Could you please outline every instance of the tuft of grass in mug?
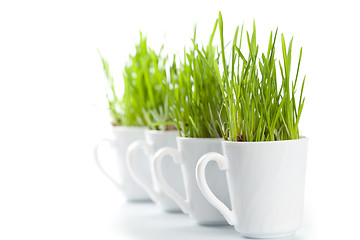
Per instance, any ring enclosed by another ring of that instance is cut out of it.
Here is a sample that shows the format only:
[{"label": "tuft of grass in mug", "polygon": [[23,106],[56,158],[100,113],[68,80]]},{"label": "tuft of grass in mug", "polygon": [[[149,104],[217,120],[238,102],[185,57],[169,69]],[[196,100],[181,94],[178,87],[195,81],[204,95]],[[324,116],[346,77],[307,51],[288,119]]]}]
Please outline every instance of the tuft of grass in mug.
[{"label": "tuft of grass in mug", "polygon": [[120,126],[122,125],[123,117],[123,112],[122,101],[115,89],[115,82],[110,70],[110,68],[108,62],[101,54],[99,50],[98,50],[100,57],[102,61],[103,67],[107,80],[107,90],[106,95],[108,102],[108,108],[111,118],[111,124],[114,126]]},{"label": "tuft of grass in mug", "polygon": [[[259,47],[256,42],[256,29],[254,21],[252,34],[246,33],[246,37],[249,53],[246,59],[241,49],[243,34],[243,27],[241,28],[239,41],[238,43],[239,27],[236,29],[231,49],[230,64],[226,62],[223,32],[223,21],[221,13],[219,11],[219,26],[220,32],[222,64],[224,68],[222,75],[216,68],[216,77],[221,80],[221,88],[224,99],[224,108],[226,112],[226,120],[222,122],[222,129],[224,129],[224,139],[231,141],[244,141],[248,142],[261,141],[272,141],[298,139],[300,137],[298,125],[303,108],[305,99],[303,95],[305,76],[302,83],[300,95],[298,101],[295,95],[297,87],[302,52],[301,48],[294,82],[290,80],[291,61],[292,45],[293,39],[289,42],[289,46],[286,48],[285,38],[281,34],[282,54],[282,62],[275,59],[275,46],[277,35],[277,31],[271,32],[267,52],[259,54]],[[277,62],[282,76],[280,80],[277,73]],[[278,81],[280,82],[279,88]]]},{"label": "tuft of grass in mug", "polygon": [[199,46],[196,42],[196,26],[194,30],[194,35],[192,39],[192,47],[187,52],[184,48],[184,60],[180,63],[180,67],[177,67],[175,61],[175,55],[173,64],[170,69],[170,100],[172,105],[171,112],[172,119],[175,123],[179,131],[179,135],[183,137],[200,138],[217,138],[222,137],[222,132],[218,125],[226,114],[222,109],[223,102],[219,79],[212,73],[217,66],[219,59],[216,49],[212,44],[215,33],[218,25],[218,21],[216,21],[207,46]]},{"label": "tuft of grass in mug", "polygon": [[110,72],[109,65],[107,61],[100,55],[108,82],[109,89],[107,92],[107,96],[113,126],[147,126],[151,129],[156,130],[163,130],[174,129],[174,124],[170,122],[168,94],[168,85],[166,73],[166,65],[167,57],[162,57],[163,45],[158,54],[147,45],[147,40],[140,31],[140,42],[135,46],[136,50],[135,55],[129,55],[129,59],[123,71],[124,87],[124,93],[121,99],[117,94],[115,87],[114,80]]}]

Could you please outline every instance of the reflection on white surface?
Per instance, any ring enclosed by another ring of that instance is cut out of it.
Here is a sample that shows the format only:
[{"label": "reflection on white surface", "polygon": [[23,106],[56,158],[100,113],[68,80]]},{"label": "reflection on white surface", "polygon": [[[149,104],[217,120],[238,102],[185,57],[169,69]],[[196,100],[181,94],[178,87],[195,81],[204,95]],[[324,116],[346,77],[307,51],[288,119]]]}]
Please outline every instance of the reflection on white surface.
[{"label": "reflection on white surface", "polygon": [[[240,233],[236,232],[232,226],[199,226],[189,216],[179,213],[170,213],[162,212],[154,203],[125,203],[120,207],[116,223],[116,228],[120,235],[128,238],[125,239],[141,240],[144,239],[169,240],[182,240],[186,239],[195,240],[200,240],[219,239],[223,240],[234,239],[247,239],[240,236]],[[281,239],[288,240],[301,240],[305,239],[298,232],[296,235]]]}]

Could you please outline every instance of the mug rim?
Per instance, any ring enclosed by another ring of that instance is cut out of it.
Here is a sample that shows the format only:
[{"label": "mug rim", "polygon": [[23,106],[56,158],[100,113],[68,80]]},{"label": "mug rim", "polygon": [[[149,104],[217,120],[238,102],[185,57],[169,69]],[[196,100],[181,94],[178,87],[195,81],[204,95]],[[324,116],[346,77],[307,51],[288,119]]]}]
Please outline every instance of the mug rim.
[{"label": "mug rim", "polygon": [[223,138],[198,138],[188,137],[184,137],[178,136],[177,139],[180,140],[191,140],[206,141],[223,141]]},{"label": "mug rim", "polygon": [[113,126],[111,127],[113,131],[131,130],[142,130],[142,131],[147,129],[147,127],[145,126]]},{"label": "mug rim", "polygon": [[170,133],[168,134],[178,133],[178,130],[159,130],[147,129],[146,132],[152,134],[165,134]]},{"label": "mug rim", "polygon": [[224,140],[223,143],[228,145],[245,144],[249,144],[247,145],[253,144],[251,145],[260,144],[277,144],[291,142],[299,142],[308,141],[309,139],[308,137],[304,136],[300,136],[300,138],[298,139],[283,140],[273,141],[262,141],[246,142],[230,141]]}]

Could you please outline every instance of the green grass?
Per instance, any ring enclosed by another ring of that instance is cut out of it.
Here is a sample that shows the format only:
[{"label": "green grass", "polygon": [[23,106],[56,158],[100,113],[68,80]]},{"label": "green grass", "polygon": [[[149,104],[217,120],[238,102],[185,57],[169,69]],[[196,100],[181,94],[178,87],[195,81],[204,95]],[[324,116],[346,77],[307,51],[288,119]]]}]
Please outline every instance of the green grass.
[{"label": "green grass", "polygon": [[106,95],[108,102],[108,108],[111,118],[112,122],[110,123],[114,126],[118,126],[122,125],[123,117],[123,110],[122,103],[116,91],[115,90],[115,84],[114,79],[110,71],[109,65],[108,63],[99,52],[99,54],[101,58],[104,70],[107,80],[107,84],[108,86]]},{"label": "green grass", "polygon": [[196,42],[196,28],[195,26],[194,35],[192,41],[192,47],[188,51],[184,50],[184,60],[180,63],[180,67],[176,67],[175,59],[170,71],[171,87],[170,85],[171,116],[179,131],[180,136],[184,137],[201,138],[215,138],[222,137],[222,133],[219,127],[219,123],[225,115],[222,109],[222,92],[220,88],[220,82],[217,77],[213,74],[216,70],[218,62],[218,55],[215,48],[212,43],[217,27],[218,23],[217,20],[211,35],[207,47],[199,46]]},{"label": "green grass", "polygon": [[123,71],[124,87],[124,93],[122,97],[117,96],[114,85],[114,80],[110,72],[108,62],[102,56],[103,67],[108,80],[109,90],[107,94],[109,105],[110,114],[112,118],[112,124],[116,126],[147,126],[151,129],[164,130],[172,128],[173,123],[169,122],[170,116],[169,117],[168,85],[166,74],[166,65],[167,57],[162,57],[162,49],[157,53],[147,45],[147,40],[140,31],[140,41],[136,46],[136,50],[135,55],[129,55],[129,59]]},{"label": "green grass", "polygon": [[[224,139],[231,141],[271,141],[297,139],[300,137],[298,127],[305,100],[303,93],[305,78],[302,83],[300,95],[298,101],[296,98],[296,92],[301,59],[302,55],[302,48],[300,51],[296,74],[294,81],[290,80],[292,44],[292,38],[287,48],[285,41],[285,37],[281,34],[282,54],[282,61],[275,60],[275,46],[277,38],[277,31],[271,32],[268,47],[266,53],[259,53],[259,47],[256,41],[256,28],[254,22],[252,34],[246,33],[246,41],[249,53],[247,59],[242,52],[241,48],[243,37],[243,28],[241,28],[239,38],[239,27],[236,29],[230,54],[230,62],[226,61],[226,54],[224,45],[223,28],[223,21],[221,13],[219,13],[219,23],[221,46],[221,56],[223,68],[223,73],[217,72],[215,76],[220,80],[224,101],[224,108],[226,112],[226,120],[222,121],[222,125],[224,130]],[[278,70],[280,68],[281,78],[279,77]]]},{"label": "green grass", "polygon": [[[256,141],[272,141],[296,139],[300,138],[299,129],[299,123],[305,100],[303,96],[305,77],[302,82],[300,93],[297,93],[299,74],[302,52],[301,47],[295,75],[291,74],[292,60],[292,38],[286,45],[285,37],[281,34],[281,60],[276,59],[276,44],[278,40],[278,30],[270,33],[269,41],[265,52],[261,52],[257,41],[255,21],[253,25],[253,31],[244,33],[243,28],[237,27],[231,45],[225,44],[224,37],[224,25],[221,13],[215,24],[207,46],[201,46],[196,41],[196,27],[192,41],[192,47],[188,50],[184,49],[184,60],[177,66],[176,61],[176,55],[170,70],[169,80],[167,80],[166,67],[167,57],[162,57],[161,51],[157,53],[147,46],[146,39],[140,33],[140,43],[136,45],[136,55],[131,55],[123,73],[125,92],[122,98],[117,96],[114,85],[114,80],[110,72],[108,63],[102,58],[104,69],[108,80],[109,88],[107,95],[109,102],[109,108],[113,121],[113,125],[136,126],[147,126],[151,129],[159,129],[164,130],[177,128],[181,137],[204,138],[215,138],[222,137],[226,140],[251,142]],[[220,38],[220,54],[213,44],[214,37],[218,27]],[[242,45],[246,45],[248,54],[243,54]]]}]

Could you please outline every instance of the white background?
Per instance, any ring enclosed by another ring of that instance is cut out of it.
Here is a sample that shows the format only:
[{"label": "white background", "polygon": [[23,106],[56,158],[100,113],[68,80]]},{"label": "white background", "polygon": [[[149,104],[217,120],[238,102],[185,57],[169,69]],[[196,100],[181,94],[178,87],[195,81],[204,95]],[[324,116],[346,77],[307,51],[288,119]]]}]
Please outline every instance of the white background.
[{"label": "white background", "polygon": [[356,1],[221,1],[51,1],[0,1],[0,234],[0,239],[157,239],[162,235],[164,239],[180,237],[184,239],[214,239],[220,236],[228,236],[230,240],[241,238],[231,228],[223,229],[199,228],[185,216],[166,216],[152,206],[124,206],[122,195],[97,170],[92,157],[92,148],[101,137],[109,135],[110,131],[109,119],[107,115],[103,72],[97,49],[108,59],[115,77],[120,81],[124,63],[129,53],[133,53],[140,29],[148,35],[149,42],[156,50],[164,41],[167,53],[182,52],[184,45],[189,46],[194,24],[198,24],[199,39],[206,43],[219,10],[223,13],[226,39],[230,40],[237,25],[245,24],[245,29],[250,31],[253,19],[256,20],[260,43],[266,40],[270,31],[277,27],[289,39],[294,36],[294,50],[303,45],[302,75],[307,74],[306,91],[306,102],[301,125],[301,132],[311,139],[308,160],[304,226],[294,239],[357,239],[360,225],[360,172],[359,87],[360,45],[358,8]]}]

